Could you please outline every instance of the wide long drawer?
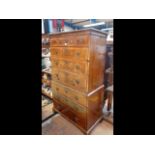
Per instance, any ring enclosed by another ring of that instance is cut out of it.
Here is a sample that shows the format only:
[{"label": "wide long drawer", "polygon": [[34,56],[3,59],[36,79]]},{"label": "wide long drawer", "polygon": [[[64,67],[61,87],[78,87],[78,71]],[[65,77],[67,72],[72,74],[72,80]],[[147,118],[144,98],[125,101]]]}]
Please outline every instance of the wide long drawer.
[{"label": "wide long drawer", "polygon": [[86,77],[75,74],[74,74],[67,72],[59,70],[54,70],[53,68],[52,73],[52,80],[55,81],[59,82],[63,84],[76,90],[76,89],[80,91],[87,92],[87,81]]},{"label": "wide long drawer", "polygon": [[51,58],[63,58],[73,60],[77,60],[75,61],[80,60],[85,61],[89,59],[89,53],[88,48],[83,47],[79,48],[81,47],[53,47],[49,50],[51,50]]},{"label": "wide long drawer", "polygon": [[65,36],[67,37],[62,36],[56,37],[52,37],[50,40],[51,45],[54,46],[88,46],[89,42],[89,37],[86,35],[79,35],[81,36],[76,35],[73,35],[69,36]]},{"label": "wide long drawer", "polygon": [[86,129],[86,113],[79,114],[73,111],[72,110],[69,106],[67,106],[63,103],[59,102],[61,101],[55,100],[54,101],[54,106],[57,111],[61,112],[61,114],[62,114],[70,120],[76,124],[84,129]]},{"label": "wide long drawer", "polygon": [[52,82],[52,90],[54,93],[55,94],[59,94],[65,96],[74,102],[87,107],[88,106],[87,103],[86,96],[85,96],[82,94],[67,87],[62,85],[55,82]]},{"label": "wide long drawer", "polygon": [[83,115],[86,111],[86,107],[80,105],[75,102],[74,102],[68,98],[64,96],[63,96],[60,94],[53,92],[53,98],[59,101],[60,102],[61,102],[66,105],[70,107],[72,110],[78,114]]},{"label": "wide long drawer", "polygon": [[86,74],[84,75],[88,74],[88,63],[86,62],[76,62],[71,60],[61,59],[52,59],[52,67],[56,69],[60,69],[68,71],[79,74]]}]

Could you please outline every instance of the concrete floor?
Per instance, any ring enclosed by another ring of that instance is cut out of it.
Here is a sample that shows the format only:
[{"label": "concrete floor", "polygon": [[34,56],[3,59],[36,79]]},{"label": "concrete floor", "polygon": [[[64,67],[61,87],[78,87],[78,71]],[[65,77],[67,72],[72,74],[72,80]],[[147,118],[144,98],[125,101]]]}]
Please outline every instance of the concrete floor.
[{"label": "concrete floor", "polygon": [[43,120],[48,117],[52,114],[54,113],[53,108],[53,104],[49,104],[42,107],[42,120]]},{"label": "concrete floor", "polygon": [[[56,115],[42,124],[42,134],[45,135],[84,135],[78,128],[64,118],[59,114]],[[92,131],[90,134],[91,135],[113,135],[113,125],[110,123],[104,120],[98,124]]]},{"label": "concrete floor", "polygon": [[[42,134],[45,135],[83,135],[83,134],[80,129],[79,129],[67,120],[60,115],[61,114],[56,114],[56,115],[49,119],[43,123],[42,124]],[[105,119],[98,124],[92,131],[90,134],[91,135],[113,135],[113,106],[111,110],[112,111],[107,111],[107,103],[106,103],[103,109],[103,115]],[[53,113],[53,104],[51,104],[46,106],[45,106],[42,111],[42,118],[43,120],[46,116],[47,117]]]}]

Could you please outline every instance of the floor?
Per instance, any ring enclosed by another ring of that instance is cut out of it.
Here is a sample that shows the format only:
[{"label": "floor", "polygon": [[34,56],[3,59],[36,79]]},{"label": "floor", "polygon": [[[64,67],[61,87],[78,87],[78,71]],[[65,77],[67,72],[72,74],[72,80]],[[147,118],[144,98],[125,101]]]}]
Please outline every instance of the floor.
[{"label": "floor", "polygon": [[[42,134],[45,135],[84,135],[81,131],[80,129],[79,129],[67,120],[60,115],[61,114],[57,114],[52,117],[48,119],[42,123]],[[107,105],[106,103],[103,109],[104,119],[94,128],[90,134],[91,135],[113,135],[113,106],[111,110],[112,111],[107,111]],[[49,104],[44,107],[42,113],[42,120],[54,113],[53,108],[53,104]]]},{"label": "floor", "polygon": [[[56,115],[42,124],[42,134],[45,135],[84,135],[80,130],[71,123],[61,116],[60,114],[56,114]],[[98,124],[92,131],[90,134],[93,135],[113,135],[113,125],[110,123],[104,120]]]},{"label": "floor", "polygon": [[48,117],[54,113],[53,108],[53,104],[49,104],[42,107],[42,120],[46,119]]}]

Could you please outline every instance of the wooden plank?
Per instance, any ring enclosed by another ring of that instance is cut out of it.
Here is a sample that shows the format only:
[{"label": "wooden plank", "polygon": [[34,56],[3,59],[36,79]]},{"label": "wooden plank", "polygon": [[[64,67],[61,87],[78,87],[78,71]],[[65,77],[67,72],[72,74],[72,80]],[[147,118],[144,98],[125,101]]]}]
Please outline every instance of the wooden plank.
[{"label": "wooden plank", "polygon": [[42,94],[50,98],[51,99],[53,99],[53,97],[49,95],[42,90]]},{"label": "wooden plank", "polygon": [[42,83],[47,84],[45,85],[51,86],[51,81],[43,79],[42,78]]}]

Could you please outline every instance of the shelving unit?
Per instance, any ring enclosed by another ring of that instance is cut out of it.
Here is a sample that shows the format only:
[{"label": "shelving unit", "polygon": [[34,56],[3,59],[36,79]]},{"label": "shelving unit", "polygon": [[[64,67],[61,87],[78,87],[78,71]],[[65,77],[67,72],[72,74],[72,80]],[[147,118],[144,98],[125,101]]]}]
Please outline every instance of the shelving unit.
[{"label": "shelving unit", "polygon": [[107,41],[106,46],[107,46],[106,59],[106,63],[105,68],[106,68],[105,72],[105,76],[104,83],[105,87],[104,102],[104,110],[103,108],[104,112],[103,111],[104,115],[104,119],[110,123],[113,123],[113,40],[109,40],[111,41]]},{"label": "shelving unit", "polygon": [[46,93],[42,90],[42,94],[51,99],[52,99],[52,96]]},{"label": "shelving unit", "polygon": [[47,73],[47,74],[51,75],[51,73],[49,69],[43,69],[42,71],[43,73]]},{"label": "shelving unit", "polygon": [[[43,64],[42,65],[42,86],[43,84],[42,89],[42,95],[45,96],[41,98],[45,100],[43,101],[42,99],[42,122],[43,122],[49,118],[49,117],[53,116],[55,112],[54,113],[52,99],[52,95],[49,95],[53,92],[47,93],[45,92],[45,88],[43,86],[47,86],[47,88],[51,88],[51,63],[50,54],[49,47],[50,49],[49,42],[49,36],[47,34],[43,34],[42,37],[42,61],[45,63],[43,59],[47,59],[48,60],[49,58],[50,62],[50,66],[49,63]],[[46,103],[48,104],[43,104]]]},{"label": "shelving unit", "polygon": [[[45,34],[42,34],[42,84],[44,84],[50,87],[51,81],[51,76],[50,71],[47,70],[50,70],[51,65],[50,66],[49,63],[52,64],[51,63],[51,61],[49,62],[48,59],[48,57],[50,61],[50,52],[49,47],[50,49],[49,43],[50,45],[49,39],[49,35]],[[45,61],[45,58],[47,58],[47,61]],[[42,94],[45,95],[45,94],[46,93]],[[47,94],[46,96],[48,96]]]}]

